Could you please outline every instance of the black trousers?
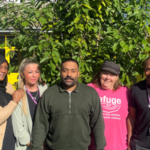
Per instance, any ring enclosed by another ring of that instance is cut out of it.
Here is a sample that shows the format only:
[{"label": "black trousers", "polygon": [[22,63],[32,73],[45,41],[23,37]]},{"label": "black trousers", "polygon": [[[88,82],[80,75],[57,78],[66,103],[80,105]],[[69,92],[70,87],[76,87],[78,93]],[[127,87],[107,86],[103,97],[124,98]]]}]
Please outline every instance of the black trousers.
[{"label": "black trousers", "polygon": [[150,148],[145,148],[138,145],[133,141],[132,142],[131,140],[130,145],[131,150],[150,150]]}]

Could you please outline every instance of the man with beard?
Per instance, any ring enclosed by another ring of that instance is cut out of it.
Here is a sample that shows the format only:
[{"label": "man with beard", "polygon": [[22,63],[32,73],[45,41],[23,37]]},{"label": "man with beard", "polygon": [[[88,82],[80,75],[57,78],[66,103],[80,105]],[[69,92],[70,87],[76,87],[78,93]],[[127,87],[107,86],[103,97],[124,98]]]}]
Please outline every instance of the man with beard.
[{"label": "man with beard", "polygon": [[143,65],[144,71],[146,78],[146,80],[144,80],[132,86],[131,89],[132,98],[129,102],[129,113],[127,121],[128,131],[128,150],[150,150],[150,57],[149,57],[144,61]]},{"label": "man with beard", "polygon": [[102,110],[99,97],[96,91],[92,88],[84,84],[78,82],[79,74],[79,66],[78,62],[72,59],[68,59],[62,62],[61,69],[61,83],[53,86],[46,90],[41,99],[38,105],[34,124],[33,133],[32,146],[33,146],[32,150],[42,150],[42,146],[45,139],[45,141],[47,146],[47,150],[87,150],[89,145],[91,141],[90,134],[92,129],[95,138],[96,150],[104,150],[105,145],[104,128],[104,124],[102,114]]}]

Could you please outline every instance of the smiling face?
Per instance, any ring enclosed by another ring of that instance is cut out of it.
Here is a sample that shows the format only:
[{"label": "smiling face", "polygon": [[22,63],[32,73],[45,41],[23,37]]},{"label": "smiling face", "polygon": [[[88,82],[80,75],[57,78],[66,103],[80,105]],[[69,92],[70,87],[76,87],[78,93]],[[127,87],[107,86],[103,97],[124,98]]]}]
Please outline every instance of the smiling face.
[{"label": "smiling face", "polygon": [[147,81],[148,85],[150,86],[150,59],[149,59],[145,62],[144,71]]},{"label": "smiling face", "polygon": [[100,75],[100,84],[103,89],[108,90],[112,90],[116,81],[117,81],[118,77],[118,75],[116,75],[108,71],[102,71]]},{"label": "smiling face", "polygon": [[40,74],[40,72],[38,68],[38,65],[33,63],[34,64],[28,64],[25,68],[22,74],[22,78],[23,77],[25,81],[25,85],[27,85],[32,86],[36,84],[39,78]]},{"label": "smiling face", "polygon": [[5,78],[8,72],[8,64],[5,62],[1,64],[0,67],[0,81],[3,81]]},{"label": "smiling face", "polygon": [[74,90],[77,84],[79,76],[79,70],[78,66],[75,62],[69,61],[66,62],[62,64],[61,73],[61,80],[64,87],[67,91],[71,91]]}]

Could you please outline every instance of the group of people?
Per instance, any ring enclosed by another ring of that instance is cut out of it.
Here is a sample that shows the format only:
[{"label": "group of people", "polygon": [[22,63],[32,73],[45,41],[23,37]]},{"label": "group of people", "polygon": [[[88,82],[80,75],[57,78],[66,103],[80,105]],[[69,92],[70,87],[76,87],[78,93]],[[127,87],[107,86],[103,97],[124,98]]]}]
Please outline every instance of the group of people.
[{"label": "group of people", "polygon": [[105,61],[100,67],[100,71],[96,74],[91,83],[87,85],[77,82],[80,75],[79,70],[79,65],[77,61],[73,59],[67,59],[62,62],[60,72],[61,82],[57,85],[52,86],[48,88],[46,84],[43,84],[40,75],[40,68],[38,63],[32,59],[26,59],[22,61],[19,70],[18,90],[15,91],[9,83],[7,83],[7,76],[9,65],[6,59],[2,56],[0,56],[0,150],[105,150],[150,150],[150,70],[150,56],[145,60],[143,64],[146,79],[132,86],[130,90],[119,82],[120,66],[112,61]]}]

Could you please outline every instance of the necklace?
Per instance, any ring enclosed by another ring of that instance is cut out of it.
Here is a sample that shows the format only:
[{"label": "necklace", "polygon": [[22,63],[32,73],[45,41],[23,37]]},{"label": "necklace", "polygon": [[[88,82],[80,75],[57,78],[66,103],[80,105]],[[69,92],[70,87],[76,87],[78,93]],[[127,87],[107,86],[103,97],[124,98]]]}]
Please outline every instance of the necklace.
[{"label": "necklace", "polygon": [[[34,96],[32,95],[35,100],[36,100],[37,97],[39,92],[37,90],[36,92],[36,96]],[[31,92],[30,91],[30,93],[31,93]]]},{"label": "necklace", "polygon": [[[37,94],[36,97],[33,97],[29,90],[26,88],[26,85],[25,88],[27,92],[35,104],[37,105],[37,104],[36,100]],[[39,93],[39,97],[41,97],[40,94],[39,87],[37,93]]]}]

